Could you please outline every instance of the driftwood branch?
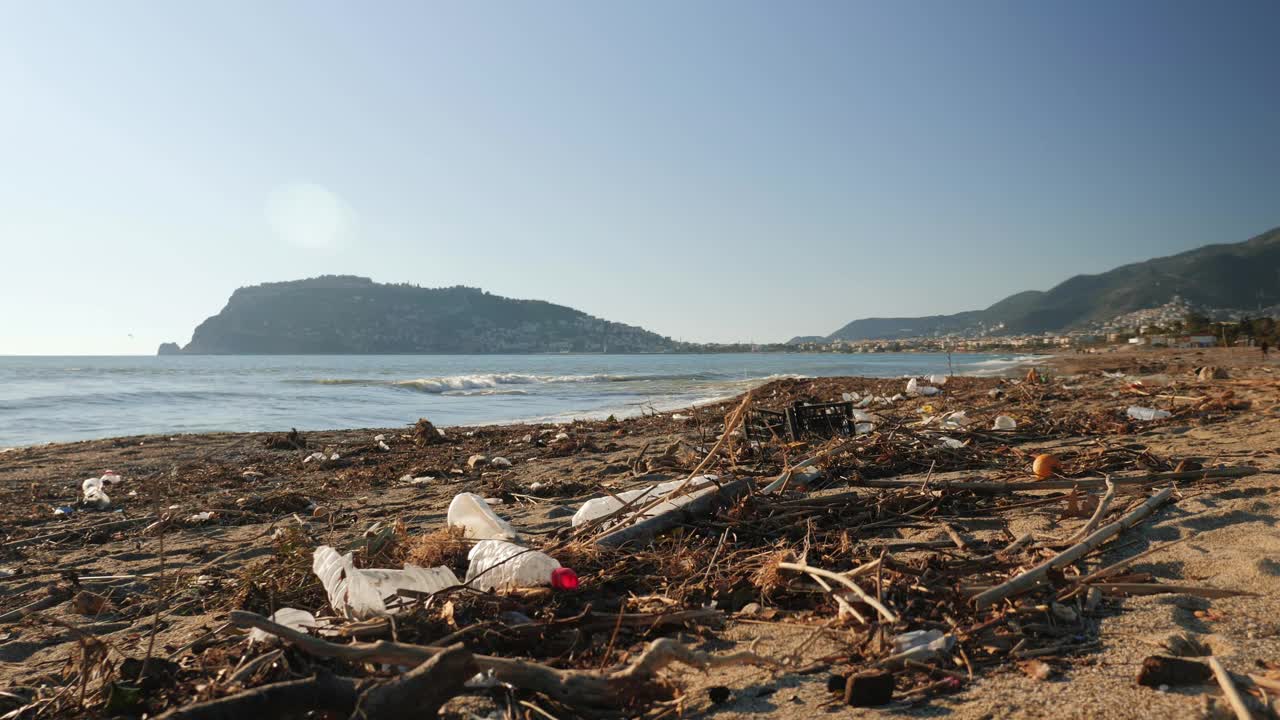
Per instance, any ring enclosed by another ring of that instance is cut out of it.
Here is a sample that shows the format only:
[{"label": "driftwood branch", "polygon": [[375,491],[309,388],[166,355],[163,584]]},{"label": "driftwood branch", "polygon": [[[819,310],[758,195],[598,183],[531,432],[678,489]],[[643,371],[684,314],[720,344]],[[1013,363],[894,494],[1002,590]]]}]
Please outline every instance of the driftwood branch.
[{"label": "driftwood branch", "polygon": [[821,577],[838,583],[852,591],[864,602],[873,608],[886,620],[891,623],[896,623],[898,619],[897,615],[890,610],[875,598],[867,593],[847,576],[820,568],[813,567],[803,563],[779,562],[778,567],[782,569],[805,573],[817,577]]},{"label": "driftwood branch", "polygon": [[[627,664],[599,672],[561,670],[530,661],[482,655],[472,655],[475,668],[492,673],[495,678],[515,687],[540,693],[572,707],[619,707],[642,695],[660,669],[676,661],[704,669],[729,665],[779,666],[777,662],[748,651],[719,656],[692,650],[671,639],[661,638],[653,641],[637,659]],[[443,652],[446,648],[385,641],[344,644],[332,643],[271,621],[254,613],[232,610],[230,622],[239,627],[259,629],[282,638],[308,654],[351,661],[416,666]]]},{"label": "driftwood branch", "polygon": [[1037,566],[1002,584],[986,590],[974,598],[975,606],[980,609],[991,605],[1003,599],[1029,590],[1046,577],[1051,570],[1063,568],[1080,559],[1123,531],[1135,525],[1172,498],[1173,488],[1169,487],[1157,493],[1121,519],[1099,529],[1080,542]]},{"label": "driftwood branch", "polygon": [[[978,493],[995,495],[1048,490],[1091,489],[1103,489],[1107,481],[1100,479],[1049,480],[1030,482],[950,481],[933,479],[929,487],[934,490],[963,490]],[[1117,487],[1150,485],[1156,483],[1238,478],[1254,475],[1262,472],[1258,468],[1247,466],[1179,472],[1173,472],[1110,478]],[[850,480],[852,484],[864,487],[893,488],[918,488],[922,480],[902,477],[896,478]],[[836,497],[828,495],[824,500]]]},{"label": "driftwood branch", "polygon": [[1115,486],[1110,477],[1105,478],[1106,486],[1106,492],[1099,502],[1095,511],[1087,523],[1068,539],[1063,544],[1072,544],[1078,542],[1093,532],[1106,514],[1115,495]]},{"label": "driftwood branch", "polygon": [[1245,700],[1236,687],[1230,675],[1217,658],[1211,656],[1207,661],[1238,720],[1252,720],[1252,715]]},{"label": "driftwood branch", "polygon": [[160,720],[242,720],[255,717],[272,717],[301,716],[310,711],[326,711],[344,716],[350,715],[358,698],[358,685],[356,680],[323,672],[311,678],[283,682],[256,688],[226,697],[193,704],[174,709],[160,716]]},{"label": "driftwood branch", "polygon": [[718,486],[707,487],[669,501],[674,507],[630,525],[610,531],[596,540],[596,545],[614,547],[633,542],[646,543],[657,535],[673,528],[677,525],[690,519],[709,514],[719,507],[730,504],[750,492],[753,486],[751,478],[743,478]]}]

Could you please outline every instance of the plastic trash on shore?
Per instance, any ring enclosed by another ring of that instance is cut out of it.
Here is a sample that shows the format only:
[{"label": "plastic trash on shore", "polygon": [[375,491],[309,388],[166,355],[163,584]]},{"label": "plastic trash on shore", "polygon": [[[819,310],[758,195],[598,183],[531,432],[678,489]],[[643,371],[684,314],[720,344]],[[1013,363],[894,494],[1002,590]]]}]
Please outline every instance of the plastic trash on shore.
[{"label": "plastic trash on shore", "polygon": [[907,659],[920,662],[951,650],[955,643],[955,638],[950,635],[945,635],[939,629],[912,631],[900,634],[893,638],[894,650],[895,655],[908,655]]},{"label": "plastic trash on shore", "polygon": [[476,544],[467,555],[470,562],[465,581],[473,588],[483,590],[505,589],[550,586],[566,590],[577,589],[577,578],[573,571],[562,567],[558,561],[544,553],[500,540],[485,540]]},{"label": "plastic trash on shore", "polygon": [[[286,627],[302,632],[310,628],[320,626],[312,613],[292,607],[285,607],[277,610],[270,616],[270,620]],[[277,639],[277,637],[254,627],[249,634],[250,643],[265,642]]]},{"label": "plastic trash on shore", "polygon": [[842,393],[842,400],[846,402],[859,402],[861,398],[858,392],[852,392],[850,393]]},{"label": "plastic trash on shore", "polygon": [[911,378],[908,382],[906,388],[906,394],[910,396],[931,396],[937,394],[940,390],[936,387],[921,384],[916,378]]},{"label": "plastic trash on shore", "polygon": [[84,480],[82,484],[83,500],[84,504],[102,509],[110,506],[110,499],[104,490],[104,485],[102,477],[92,477]]},{"label": "plastic trash on shore", "polygon": [[1000,415],[995,418],[992,430],[1013,430],[1017,428],[1017,423],[1015,419],[1006,415]]},{"label": "plastic trash on shore", "polygon": [[464,537],[479,540],[516,540],[520,536],[507,522],[495,514],[485,499],[473,493],[460,493],[454,497],[449,506],[447,514],[447,525],[461,527],[464,532]]},{"label": "plastic trash on shore", "polygon": [[946,436],[939,437],[939,439],[944,447],[951,449],[959,449],[964,447],[964,443],[957,439]]},{"label": "plastic trash on shore", "polygon": [[1127,417],[1140,421],[1151,421],[1165,419],[1171,417],[1172,413],[1168,411],[1157,409],[1138,406],[1131,406],[1126,410]]},{"label": "plastic trash on shore", "polygon": [[968,426],[971,422],[965,410],[958,410],[943,415],[941,419],[941,427],[948,429],[963,429]]},{"label": "plastic trash on shore", "polygon": [[939,374],[932,374],[924,378],[931,384],[937,386],[945,385],[948,379],[947,376]]},{"label": "plastic trash on shore", "polygon": [[355,619],[365,619],[393,614],[386,606],[385,599],[396,595],[399,590],[411,590],[426,593],[432,593],[461,584],[454,573],[447,567],[425,568],[407,564],[402,570],[388,569],[358,569],[354,567],[351,553],[342,556],[330,546],[320,546],[313,552],[313,572],[319,577],[334,610],[344,617]]},{"label": "plastic trash on shore", "polygon": [[[647,487],[586,501],[572,517],[571,525],[575,527],[615,512],[625,504],[640,498],[632,507],[636,509],[680,487],[685,481],[681,479]],[[693,491],[711,484],[718,477],[713,475],[703,475],[691,479],[686,490]],[[645,518],[676,507],[669,502],[664,502],[645,512]]]},{"label": "plastic trash on shore", "polygon": [[187,518],[187,522],[191,524],[198,524],[209,521],[215,517],[215,513],[208,511],[203,511],[203,512],[192,514]]},{"label": "plastic trash on shore", "polygon": [[854,430],[857,435],[867,434],[873,431],[878,423],[882,422],[882,418],[878,415],[855,408],[852,413],[852,418],[854,422]]}]

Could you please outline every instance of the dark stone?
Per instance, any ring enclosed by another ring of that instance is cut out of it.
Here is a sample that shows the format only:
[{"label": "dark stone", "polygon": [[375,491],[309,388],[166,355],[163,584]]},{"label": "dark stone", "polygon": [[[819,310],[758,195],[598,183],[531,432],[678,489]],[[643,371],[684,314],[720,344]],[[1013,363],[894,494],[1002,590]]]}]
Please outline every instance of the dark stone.
[{"label": "dark stone", "polygon": [[873,673],[875,674],[851,675],[846,681],[844,692],[844,699],[847,705],[857,707],[870,707],[888,704],[892,699],[895,683],[894,675],[887,673]]},{"label": "dark stone", "polygon": [[1144,659],[1137,677],[1137,684],[1158,689],[1161,685],[1169,687],[1206,684],[1213,676],[1212,669],[1200,662],[1165,656],[1150,656]]}]

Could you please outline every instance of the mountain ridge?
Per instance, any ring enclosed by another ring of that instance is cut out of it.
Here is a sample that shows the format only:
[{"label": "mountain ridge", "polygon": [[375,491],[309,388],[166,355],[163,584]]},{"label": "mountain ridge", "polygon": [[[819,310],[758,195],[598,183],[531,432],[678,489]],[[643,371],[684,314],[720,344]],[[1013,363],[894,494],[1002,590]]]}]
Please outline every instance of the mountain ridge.
[{"label": "mountain ridge", "polygon": [[[1158,306],[1180,296],[1195,304],[1213,307],[1236,308],[1280,302],[1280,226],[1241,242],[1212,244],[1171,255],[1123,265],[1101,273],[1074,275],[1046,291],[1030,290],[1013,294],[984,309],[924,317],[868,318],[854,320],[827,336],[822,341],[891,339],[948,334],[989,334],[997,330],[1005,334],[1031,334],[1083,328],[1135,310]],[[792,344],[807,341],[807,336],[791,339]]]},{"label": "mountain ridge", "polygon": [[574,352],[668,352],[680,349],[683,344],[639,327],[604,320],[575,309],[544,301],[507,298],[469,287],[425,288],[407,284],[380,284],[368,278],[349,275],[325,275],[319,277],[241,287],[234,291],[221,311],[198,325],[186,347],[164,342],[157,354],[393,354],[430,353],[453,354]]}]

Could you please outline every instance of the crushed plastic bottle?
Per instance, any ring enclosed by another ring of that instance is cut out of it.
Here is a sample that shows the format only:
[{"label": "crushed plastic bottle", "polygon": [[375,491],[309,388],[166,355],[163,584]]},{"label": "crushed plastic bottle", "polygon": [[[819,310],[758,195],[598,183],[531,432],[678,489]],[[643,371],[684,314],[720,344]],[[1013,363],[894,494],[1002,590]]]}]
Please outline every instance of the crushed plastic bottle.
[{"label": "crushed plastic bottle", "polygon": [[1168,411],[1157,409],[1138,406],[1131,406],[1126,411],[1127,417],[1140,421],[1151,421],[1169,418],[1173,415]]},{"label": "crushed plastic bottle", "polygon": [[[636,509],[674,490],[684,484],[685,480],[675,480],[645,488],[619,493],[613,495],[586,501],[572,517],[571,524],[575,527],[600,517],[613,513],[626,503],[643,498],[631,506]],[[707,486],[718,478],[714,475],[703,475],[691,479],[686,489],[692,491]],[[670,502],[664,502],[646,512],[646,517],[654,515],[674,507]]]},{"label": "crushed plastic bottle", "polygon": [[937,394],[940,390],[936,387],[922,384],[915,378],[911,378],[908,382],[905,391],[908,396],[931,396]]},{"label": "crushed plastic bottle", "polygon": [[[561,589],[576,589],[577,579],[568,568],[562,568],[558,561],[544,553],[500,540],[485,540],[476,544],[467,555],[470,562],[465,581],[474,589],[485,590],[548,586],[553,584],[553,574],[556,575],[556,586]],[[557,574],[557,570],[568,570]]]},{"label": "crushed plastic bottle", "polygon": [[964,410],[959,410],[948,413],[942,417],[941,427],[948,429],[962,429],[969,425],[971,421]]},{"label": "crushed plastic bottle", "polygon": [[911,659],[919,661],[934,657],[941,653],[949,652],[955,644],[955,636],[943,634],[939,629],[912,631],[900,634],[893,638],[894,650],[895,654],[909,654]]},{"label": "crushed plastic bottle", "polygon": [[[308,628],[318,627],[317,620],[312,613],[292,607],[284,607],[275,611],[269,618],[273,622],[304,633]],[[273,641],[277,637],[254,627],[249,633],[250,643]]]},{"label": "crushed plastic bottle", "polygon": [[334,610],[344,617],[359,619],[391,615],[396,611],[387,609],[384,599],[396,595],[398,590],[412,590],[425,593],[432,593],[461,584],[454,573],[448,567],[424,568],[408,564],[402,569],[358,569],[354,567],[351,553],[342,556],[330,546],[320,546],[313,552],[313,571],[320,579]]},{"label": "crushed plastic bottle", "polygon": [[1009,416],[1005,415],[1000,415],[995,418],[992,430],[1014,430],[1017,426],[1016,420]]},{"label": "crushed plastic bottle", "polygon": [[98,477],[85,479],[82,484],[83,502],[86,505],[104,509],[110,506],[110,499],[103,489],[104,484],[102,478]]},{"label": "crushed plastic bottle", "polygon": [[867,434],[873,431],[882,418],[878,415],[855,408],[852,412],[852,418],[854,421],[854,430],[857,435]]},{"label": "crushed plastic bottle", "polygon": [[507,522],[495,514],[485,499],[473,493],[460,493],[454,497],[449,506],[447,516],[447,525],[464,528],[464,537],[480,540],[498,539],[503,540],[517,540],[519,535]]}]

